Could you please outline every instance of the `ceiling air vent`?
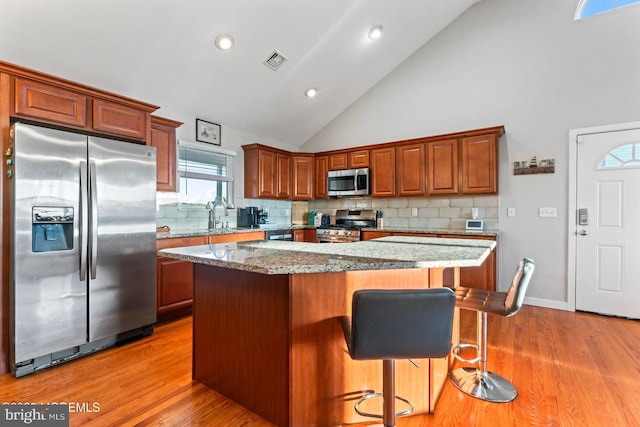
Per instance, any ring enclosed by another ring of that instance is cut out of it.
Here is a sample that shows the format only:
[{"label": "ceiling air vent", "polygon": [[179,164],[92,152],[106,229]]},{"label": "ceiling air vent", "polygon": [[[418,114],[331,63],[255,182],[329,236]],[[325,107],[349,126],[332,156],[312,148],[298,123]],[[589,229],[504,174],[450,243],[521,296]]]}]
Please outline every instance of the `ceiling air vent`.
[{"label": "ceiling air vent", "polygon": [[264,64],[271,69],[275,71],[284,63],[287,59],[284,55],[276,50],[272,53],[268,59],[264,61]]}]

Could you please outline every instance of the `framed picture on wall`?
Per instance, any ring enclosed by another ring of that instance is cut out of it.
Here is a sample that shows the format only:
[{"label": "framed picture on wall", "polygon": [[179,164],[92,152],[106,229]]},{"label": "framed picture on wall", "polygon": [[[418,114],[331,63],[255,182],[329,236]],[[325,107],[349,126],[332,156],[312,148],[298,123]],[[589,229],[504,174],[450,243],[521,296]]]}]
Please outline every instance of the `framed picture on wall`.
[{"label": "framed picture on wall", "polygon": [[221,126],[218,124],[200,119],[196,119],[196,139],[197,141],[216,145],[221,146]]}]

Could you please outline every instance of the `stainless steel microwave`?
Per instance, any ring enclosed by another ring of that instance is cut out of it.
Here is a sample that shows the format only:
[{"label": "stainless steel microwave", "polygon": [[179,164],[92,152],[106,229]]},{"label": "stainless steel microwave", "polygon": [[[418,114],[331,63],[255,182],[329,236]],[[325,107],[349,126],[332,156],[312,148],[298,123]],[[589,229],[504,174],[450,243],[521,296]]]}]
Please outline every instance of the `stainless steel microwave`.
[{"label": "stainless steel microwave", "polygon": [[328,172],[328,177],[327,186],[328,196],[343,196],[366,195],[370,194],[370,168],[358,168],[360,169],[337,170]]}]

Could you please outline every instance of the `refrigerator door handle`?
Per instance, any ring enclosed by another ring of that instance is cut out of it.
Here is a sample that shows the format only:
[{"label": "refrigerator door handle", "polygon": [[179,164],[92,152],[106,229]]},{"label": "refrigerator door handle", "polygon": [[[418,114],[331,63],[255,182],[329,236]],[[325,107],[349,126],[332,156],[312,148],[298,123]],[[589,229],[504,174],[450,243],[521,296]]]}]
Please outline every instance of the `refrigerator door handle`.
[{"label": "refrigerator door handle", "polygon": [[97,179],[96,174],[96,165],[94,161],[91,161],[89,165],[89,174],[90,192],[91,204],[90,208],[91,222],[91,244],[90,248],[91,258],[90,262],[91,274],[91,279],[95,279],[97,271],[97,264],[98,228],[97,196],[97,188],[96,183]]},{"label": "refrigerator door handle", "polygon": [[86,162],[80,162],[80,243],[80,262],[79,281],[86,281],[87,261],[87,247],[88,225],[88,192],[87,169]]}]

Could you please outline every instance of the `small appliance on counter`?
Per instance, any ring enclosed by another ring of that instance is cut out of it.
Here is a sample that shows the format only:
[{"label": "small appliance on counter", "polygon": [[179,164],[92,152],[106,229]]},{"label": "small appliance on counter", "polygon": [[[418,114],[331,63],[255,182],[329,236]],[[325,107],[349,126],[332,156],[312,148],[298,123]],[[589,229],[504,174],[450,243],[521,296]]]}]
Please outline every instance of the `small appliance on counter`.
[{"label": "small appliance on counter", "polygon": [[249,207],[241,208],[237,209],[237,228],[260,228],[260,224],[266,224],[268,221],[268,212],[264,209],[260,209],[256,207],[251,206]]}]

